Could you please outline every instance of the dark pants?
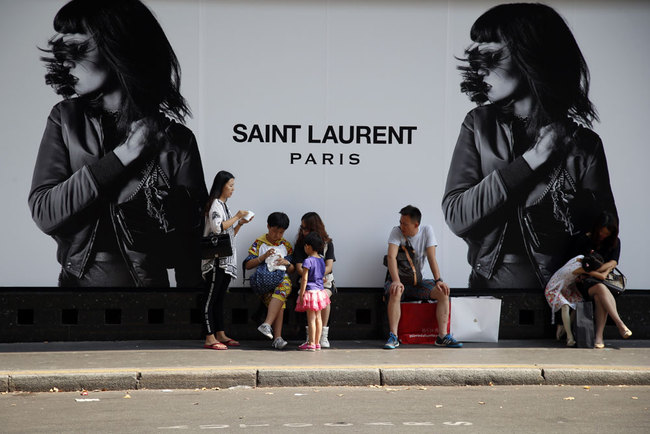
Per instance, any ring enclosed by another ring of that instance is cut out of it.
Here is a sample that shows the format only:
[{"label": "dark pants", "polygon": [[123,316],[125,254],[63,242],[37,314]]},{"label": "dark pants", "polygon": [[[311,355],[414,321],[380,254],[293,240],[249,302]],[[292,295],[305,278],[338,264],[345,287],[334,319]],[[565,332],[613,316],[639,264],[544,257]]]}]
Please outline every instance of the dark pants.
[{"label": "dark pants", "polygon": [[204,311],[205,326],[208,334],[213,334],[224,329],[224,298],[230,282],[231,276],[225,273],[223,269],[216,267],[207,275],[207,296]]}]

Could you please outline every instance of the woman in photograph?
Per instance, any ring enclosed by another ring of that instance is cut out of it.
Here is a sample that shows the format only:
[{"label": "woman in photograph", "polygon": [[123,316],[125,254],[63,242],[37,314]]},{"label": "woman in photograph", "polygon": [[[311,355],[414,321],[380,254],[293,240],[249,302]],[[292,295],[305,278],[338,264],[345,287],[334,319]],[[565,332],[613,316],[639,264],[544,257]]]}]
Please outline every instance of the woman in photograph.
[{"label": "woman in photograph", "polygon": [[589,96],[589,72],[584,58],[571,31],[563,19],[553,8],[540,4],[503,4],[490,9],[477,19],[470,32],[472,43],[465,52],[461,89],[479,106],[466,114],[450,165],[442,207],[449,228],[468,243],[468,260],[472,268],[468,286],[474,288],[543,288],[552,274],[570,258],[572,237],[588,229],[588,218],[597,213],[596,208],[616,213],[603,146],[600,138],[589,128],[598,117]]},{"label": "woman in photograph", "polygon": [[[62,267],[59,279],[59,286],[84,287],[92,286],[111,287],[169,287],[167,268],[175,268],[177,286],[198,286],[202,284],[198,245],[201,211],[207,196],[200,156],[194,134],[182,124],[190,113],[187,103],[180,93],[180,67],[175,54],[161,27],[149,9],[140,0],[72,0],[60,9],[54,19],[55,34],[49,41],[43,58],[48,70],[46,81],[65,99],[54,106],[48,118],[34,169],[29,204],[33,218],[40,229],[54,238],[58,245],[57,258]],[[168,235],[175,240],[174,249],[145,241],[152,233],[157,241]],[[139,228],[132,219],[126,219],[128,208],[138,208],[142,216]],[[179,253],[170,260],[171,251]]]}]

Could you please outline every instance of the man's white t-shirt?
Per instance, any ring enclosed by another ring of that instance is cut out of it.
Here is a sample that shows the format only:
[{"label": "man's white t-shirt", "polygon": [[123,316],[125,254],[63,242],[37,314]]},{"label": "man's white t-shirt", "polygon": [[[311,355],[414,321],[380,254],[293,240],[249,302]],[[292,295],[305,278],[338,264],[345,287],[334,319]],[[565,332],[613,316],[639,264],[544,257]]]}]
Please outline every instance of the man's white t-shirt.
[{"label": "man's white t-shirt", "polygon": [[419,263],[422,271],[424,271],[425,264],[428,264],[426,253],[426,248],[433,246],[437,246],[437,241],[432,225],[420,225],[419,228],[418,233],[411,237],[404,237],[398,225],[391,230],[388,241],[389,244],[399,245],[404,244],[404,240],[407,239],[413,248],[416,256],[416,259]]}]

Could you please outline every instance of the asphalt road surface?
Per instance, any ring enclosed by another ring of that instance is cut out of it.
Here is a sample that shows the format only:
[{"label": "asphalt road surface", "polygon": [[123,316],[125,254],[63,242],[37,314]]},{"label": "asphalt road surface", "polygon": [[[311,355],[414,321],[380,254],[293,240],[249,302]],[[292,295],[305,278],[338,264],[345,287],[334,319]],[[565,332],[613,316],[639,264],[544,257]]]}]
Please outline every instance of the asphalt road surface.
[{"label": "asphalt road surface", "polygon": [[70,433],[107,432],[203,432],[207,430],[248,433],[304,432],[361,433],[393,433],[398,432],[511,433],[650,433],[650,386],[522,386],[460,387],[377,387],[289,388],[238,388],[222,390],[161,390],[107,391],[35,393],[5,393],[0,396],[0,431],[4,433],[28,433],[49,432]]}]

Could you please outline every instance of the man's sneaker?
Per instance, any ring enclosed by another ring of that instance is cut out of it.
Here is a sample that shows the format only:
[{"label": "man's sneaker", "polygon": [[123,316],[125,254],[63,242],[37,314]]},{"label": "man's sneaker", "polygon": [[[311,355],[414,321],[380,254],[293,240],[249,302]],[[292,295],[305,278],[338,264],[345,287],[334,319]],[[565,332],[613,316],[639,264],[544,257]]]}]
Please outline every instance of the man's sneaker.
[{"label": "man's sneaker", "polygon": [[437,336],[436,338],[435,345],[438,346],[454,348],[460,348],[464,345],[463,344],[455,339],[451,334],[447,334],[447,335],[443,337]]},{"label": "man's sneaker", "polygon": [[266,323],[263,323],[256,329],[265,336],[270,339],[273,339],[273,333],[272,329],[270,325]]},{"label": "man's sneaker", "polygon": [[386,343],[383,347],[385,349],[394,349],[398,347],[399,345],[399,341],[396,335],[391,332],[390,331],[388,340]]},{"label": "man's sneaker", "polygon": [[281,350],[285,348],[288,343],[281,337],[277,337],[279,338],[274,339],[272,343],[272,347],[276,349]]},{"label": "man's sneaker", "polygon": [[315,345],[312,345],[308,343],[310,342],[305,342],[298,347],[299,350],[304,351],[309,351],[313,352],[317,350],[316,349]]}]

